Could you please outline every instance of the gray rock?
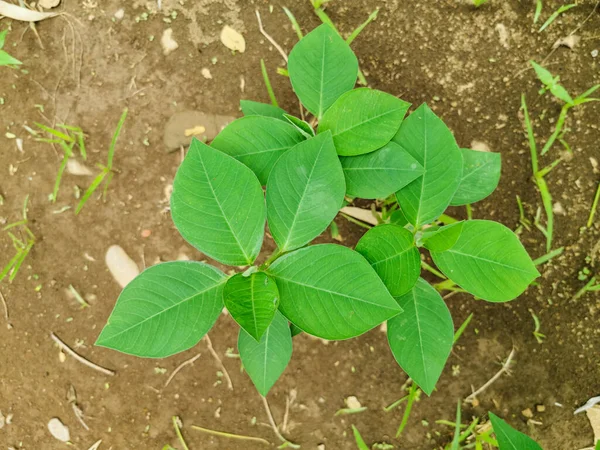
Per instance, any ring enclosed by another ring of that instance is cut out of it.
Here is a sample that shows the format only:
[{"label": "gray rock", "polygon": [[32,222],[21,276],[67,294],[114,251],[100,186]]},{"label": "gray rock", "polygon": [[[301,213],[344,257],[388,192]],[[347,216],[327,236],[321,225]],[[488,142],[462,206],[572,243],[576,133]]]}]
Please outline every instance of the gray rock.
[{"label": "gray rock", "polygon": [[182,111],[174,114],[168,121],[165,127],[163,140],[167,151],[169,152],[177,150],[182,146],[186,147],[190,145],[193,136],[204,142],[211,142],[224,127],[235,119],[235,117],[221,115],[209,114],[197,111]]}]

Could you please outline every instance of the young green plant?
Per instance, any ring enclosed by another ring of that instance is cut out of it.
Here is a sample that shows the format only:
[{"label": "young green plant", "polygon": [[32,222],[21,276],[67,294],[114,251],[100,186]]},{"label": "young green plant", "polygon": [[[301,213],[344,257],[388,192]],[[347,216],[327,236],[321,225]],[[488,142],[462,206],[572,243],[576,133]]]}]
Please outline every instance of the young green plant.
[{"label": "young green plant", "polygon": [[11,68],[15,68],[23,63],[9,54],[3,49],[5,42],[6,37],[9,30],[7,29],[0,32],[0,66],[6,66]]},{"label": "young green plant", "polygon": [[[424,103],[405,118],[410,104],[390,94],[367,88],[356,88],[359,62],[346,41],[330,25],[324,24],[304,36],[289,53],[288,70],[292,88],[312,118],[303,121],[275,106],[246,100],[242,102],[243,117],[232,122],[208,145],[194,139],[175,177],[171,199],[172,218],[183,238],[209,258],[232,268],[230,276],[208,263],[178,261],[159,264],[146,269],[124,289],[96,344],[140,357],[163,358],[193,348],[215,323],[225,306],[239,326],[238,349],[243,366],[261,395],[265,397],[289,364],[293,347],[292,336],[301,332],[333,341],[356,337],[387,321],[388,342],[395,359],[414,381],[407,402],[413,403],[421,391],[431,396],[453,346],[454,327],[450,312],[439,292],[421,277],[420,251],[429,251],[438,271],[466,292],[491,303],[513,301],[540,275],[516,235],[505,226],[489,220],[465,220],[441,226],[439,220],[448,206],[471,204],[489,196],[499,183],[501,155],[461,149],[445,123]],[[335,244],[310,244],[328,228],[347,198],[392,199],[385,207],[404,218],[369,228],[354,249]],[[266,224],[277,248],[268,258],[260,257]]]}]

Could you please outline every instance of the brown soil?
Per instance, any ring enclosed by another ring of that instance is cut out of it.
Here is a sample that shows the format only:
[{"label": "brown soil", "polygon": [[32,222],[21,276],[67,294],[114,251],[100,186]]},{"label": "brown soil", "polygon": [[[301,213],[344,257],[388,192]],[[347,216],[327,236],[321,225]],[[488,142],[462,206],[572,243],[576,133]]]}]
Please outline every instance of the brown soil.
[{"label": "brown soil", "polygon": [[[161,449],[166,443],[180,449],[170,419],[181,416],[190,449],[259,449],[265,446],[209,436],[190,429],[189,424],[266,438],[276,443],[259,397],[237,360],[224,357],[227,348],[236,348],[236,325],[224,315],[210,335],[232,378],[235,391],[229,391],[204,343],[188,352],[163,360],[142,360],[92,346],[120,291],[102,261],[109,244],[120,244],[138,262],[176,259],[181,251],[196,259],[203,258],[183,242],[164,210],[164,192],[181,160],[179,153],[167,153],[162,145],[162,127],[174,112],[188,109],[237,116],[239,98],[269,101],[260,75],[259,60],[264,57],[282,105],[295,114],[298,109],[287,80],[274,73],[283,60],[258,31],[254,10],[260,9],[266,28],[288,52],[297,39],[280,7],[290,6],[305,31],[319,24],[307,1],[223,0],[163,1],[163,12],[177,11],[177,17],[151,13],[145,21],[146,1],[62,2],[70,16],[48,20],[37,25],[45,51],[26,24],[13,22],[6,49],[25,63],[26,72],[0,68],[1,125],[0,190],[5,199],[0,216],[11,222],[18,220],[25,195],[29,195],[29,219],[38,241],[14,282],[0,285],[8,305],[12,329],[0,326],[0,411],[14,415],[11,423],[0,430],[0,448],[65,449],[45,428],[49,418],[58,417],[69,426],[75,448],[84,450],[102,438],[102,449]],[[585,283],[576,277],[600,237],[600,216],[592,229],[583,231],[599,176],[589,158],[600,158],[599,104],[589,104],[571,113],[567,138],[575,154],[547,176],[551,190],[566,213],[558,214],[554,247],[565,246],[564,254],[543,267],[539,285],[509,304],[489,304],[458,295],[448,300],[457,327],[472,311],[475,317],[452,354],[435,394],[417,403],[400,441],[393,438],[402,416],[402,407],[385,414],[381,408],[404,395],[400,389],[406,377],[393,360],[383,333],[377,329],[351,341],[323,343],[303,335],[296,337],[292,363],[268,396],[276,418],[281,421],[288,392],[297,389],[297,400],[290,411],[289,438],[306,448],[355,449],[350,424],[356,425],[368,443],[388,441],[400,449],[434,449],[450,442],[452,430],[434,421],[453,418],[457,402],[494,375],[514,345],[517,351],[512,377],[504,376],[479,397],[479,407],[464,407],[464,421],[494,411],[537,439],[545,449],[568,450],[592,445],[592,432],[585,415],[573,416],[574,408],[600,392],[598,307],[600,296],[590,293],[573,302],[572,295]],[[522,197],[530,220],[541,203],[530,177],[529,153],[518,114],[521,92],[526,92],[542,143],[561,107],[548,96],[538,97],[538,84],[526,64],[529,59],[543,60],[556,40],[574,29],[591,13],[596,1],[582,1],[541,34],[533,24],[533,2],[493,0],[476,10],[466,1],[334,0],[327,12],[346,34],[380,6],[379,18],[353,44],[371,86],[397,94],[416,105],[426,100],[447,122],[463,147],[479,140],[503,155],[503,176],[498,191],[474,208],[475,218],[493,218],[515,229],[519,218],[515,195]],[[22,127],[35,121],[68,123],[85,129],[91,163],[104,163],[110,137],[125,105],[131,109],[116,152],[115,166],[119,171],[110,186],[106,203],[93,197],[78,217],[71,210],[56,214],[63,206],[74,206],[73,186],[87,187],[91,179],[65,175],[57,204],[48,201],[60,160],[49,145],[34,141]],[[596,13],[576,34],[584,38],[575,49],[559,48],[545,63],[571,91],[577,94],[600,81],[599,60],[590,54],[599,44],[600,14]],[[87,358],[117,371],[115,378],[100,374],[67,357],[63,363],[49,333],[54,332]],[[231,24],[245,34],[248,50],[243,54],[232,54],[217,40],[222,24]],[[76,420],[65,394],[72,383],[91,430],[86,432]],[[369,410],[358,415],[333,417],[348,395],[355,395]],[[521,236],[534,258],[545,253],[544,237],[535,229]],[[180,47],[167,57],[162,54],[160,36],[170,26]],[[352,247],[363,230],[337,219],[346,244]],[[199,351],[203,356],[163,388],[170,371]],[[64,293],[70,283],[90,299],[91,307],[84,310]],[[0,236],[0,264],[5,264],[14,252],[4,232]],[[531,310],[539,316],[546,339],[541,345],[534,339]],[[23,154],[4,134],[8,131],[25,140]],[[563,2],[545,1],[543,20]],[[526,408],[533,409],[535,425],[520,413]],[[549,164],[560,151],[556,146],[541,164]],[[123,21],[112,20],[119,7],[126,8]],[[213,79],[204,79],[199,70],[209,67]],[[146,239],[140,235],[145,228],[153,233]],[[449,213],[462,218],[463,208]],[[546,412],[535,412],[542,403]]]}]

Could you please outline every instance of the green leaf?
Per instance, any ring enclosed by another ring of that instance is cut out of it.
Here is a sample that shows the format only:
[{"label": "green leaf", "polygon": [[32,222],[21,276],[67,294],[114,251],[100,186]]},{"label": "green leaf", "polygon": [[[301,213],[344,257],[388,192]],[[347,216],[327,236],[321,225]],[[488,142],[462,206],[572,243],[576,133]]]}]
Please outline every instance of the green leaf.
[{"label": "green leaf", "polygon": [[291,358],[292,352],[292,338],[287,319],[277,311],[272,322],[258,342],[241,327],[238,340],[238,349],[243,366],[261,395],[266,396],[269,391],[286,368]]},{"label": "green leaf", "polygon": [[358,429],[353,425],[352,424],[353,435],[354,435],[358,450],[369,450],[369,448],[362,437]]},{"label": "green leaf", "polygon": [[453,323],[449,310],[438,292],[421,277],[410,292],[396,299],[403,309],[403,313],[389,320],[387,330],[389,346],[397,362],[402,368],[419,386],[426,394],[431,395],[447,361],[453,344],[453,336],[454,332]]},{"label": "green leaf", "polygon": [[[431,251],[432,258],[440,270],[462,288],[482,299],[494,302],[503,302],[511,300],[519,296],[539,274],[531,259],[516,235],[508,228],[497,222],[482,220],[474,220],[464,222],[460,236],[447,251]],[[444,239],[446,232],[448,240],[456,238],[452,227],[444,227],[442,232],[436,235],[436,239],[440,240]]]},{"label": "green leaf", "polygon": [[490,412],[489,417],[493,427],[499,446],[499,450],[542,450],[541,446],[528,436],[514,429],[503,420],[494,414]]},{"label": "green leaf", "polygon": [[262,272],[255,272],[248,276],[240,273],[230,278],[225,285],[224,296],[225,305],[234,319],[246,332],[259,341],[273,319],[279,303],[279,294],[275,282]]},{"label": "green leaf", "polygon": [[315,133],[313,129],[310,124],[292,115],[286,114],[284,116],[286,120],[287,120],[294,126],[308,139],[309,139],[315,136]]},{"label": "green leaf", "polygon": [[335,150],[330,132],[325,133],[301,143],[282,156],[274,167],[268,181],[266,193],[268,223],[271,233],[281,252],[285,252],[304,246],[324,231],[338,213],[345,195],[345,185],[343,171]]},{"label": "green leaf", "polygon": [[294,46],[289,56],[288,68],[291,84],[296,94],[306,108],[320,120],[327,109],[344,93],[352,89],[356,83],[358,72],[358,60],[348,45],[331,26],[323,24],[308,34]]},{"label": "green leaf", "polygon": [[261,185],[251,170],[233,158],[193,138],[188,154],[179,169],[174,180],[171,201],[172,218],[181,235],[193,246],[210,257],[224,264],[240,266],[252,264],[258,255],[262,244],[266,212],[264,197]]},{"label": "green leaf", "polygon": [[415,245],[412,233],[400,226],[392,224],[383,224],[375,227],[366,232],[356,245],[356,251],[363,255],[377,273],[393,296],[399,296],[411,290],[415,284],[420,274],[420,254]]},{"label": "green leaf", "polygon": [[283,120],[276,119],[272,117],[256,116],[246,116],[232,122],[216,136],[212,142],[211,146],[235,158],[253,170],[262,185],[266,184],[271,170],[280,156],[284,154],[287,150],[304,140],[304,136],[292,125]]},{"label": "green leaf", "polygon": [[8,32],[8,29],[4,29],[6,30],[0,31],[0,49],[2,49],[4,47],[5,41],[6,36]]},{"label": "green leaf", "polygon": [[558,77],[554,77],[549,71],[534,61],[530,61],[530,63],[534,69],[538,78],[555,97],[569,104],[573,104],[573,99],[563,86],[558,83]]},{"label": "green leaf", "polygon": [[393,140],[412,155],[424,168],[424,175],[397,192],[396,197],[409,222],[418,228],[433,221],[442,214],[450,203],[459,185],[462,172],[462,158],[460,150],[452,134],[445,124],[435,115],[427,105],[423,104],[404,121]]},{"label": "green leaf", "polygon": [[7,66],[20,65],[23,63],[22,62],[13,57],[3,50],[0,50],[0,66]]},{"label": "green leaf", "polygon": [[119,297],[106,325],[97,340],[96,345],[113,349],[131,355],[152,358],[163,358],[193,347],[212,328],[223,308],[223,289],[226,279],[225,275],[217,269],[204,263],[178,261],[159,264],[148,268],[126,286]]},{"label": "green leaf", "polygon": [[349,196],[367,199],[379,199],[386,198],[407,185],[423,174],[423,168],[409,153],[393,142],[389,142],[382,148],[367,154],[356,156],[340,157],[346,181],[346,191]]},{"label": "green leaf", "polygon": [[461,149],[463,160],[463,171],[460,184],[450,204],[453,206],[459,206],[477,202],[489,196],[497,188],[501,174],[501,155],[498,153],[484,152],[467,149]]},{"label": "green leaf", "polygon": [[255,115],[275,118],[281,120],[285,120],[283,116],[287,113],[284,110],[271,104],[267,104],[248,100],[241,100],[240,105],[244,116],[248,116]]},{"label": "green leaf", "polygon": [[463,227],[465,223],[464,220],[441,227],[433,226],[423,231],[422,243],[424,247],[431,251],[441,252],[448,250],[454,246],[462,233]]},{"label": "green leaf", "polygon": [[367,88],[359,88],[343,94],[330,108],[319,122],[318,133],[331,130],[338,155],[346,156],[353,156],[371,152],[387,144],[397,132],[410,104],[394,96],[384,92]]},{"label": "green leaf", "polygon": [[268,274],[276,280],[281,298],[279,309],[290,321],[309,334],[326,339],[335,340],[346,339],[360,335],[401,312],[400,308],[376,273],[361,255],[345,247],[332,244],[323,244],[304,248],[280,257],[268,268]]},{"label": "green leaf", "polygon": [[303,330],[291,323],[290,324],[290,328],[292,337],[293,337],[299,334],[303,333]]}]

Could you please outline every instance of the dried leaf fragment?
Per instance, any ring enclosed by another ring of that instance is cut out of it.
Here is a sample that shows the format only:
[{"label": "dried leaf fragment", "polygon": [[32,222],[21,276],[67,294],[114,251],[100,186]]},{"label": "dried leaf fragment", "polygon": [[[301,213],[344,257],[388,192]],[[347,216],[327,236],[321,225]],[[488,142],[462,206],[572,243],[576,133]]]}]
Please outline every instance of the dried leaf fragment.
[{"label": "dried leaf fragment", "polygon": [[220,37],[221,41],[225,46],[231,50],[235,51],[239,51],[241,53],[245,52],[246,48],[245,38],[238,32],[230,26],[226,25],[222,29]]},{"label": "dried leaf fragment", "polygon": [[63,442],[70,442],[70,433],[68,427],[63,424],[58,418],[52,418],[48,423],[47,427],[50,432],[54,438]]}]

